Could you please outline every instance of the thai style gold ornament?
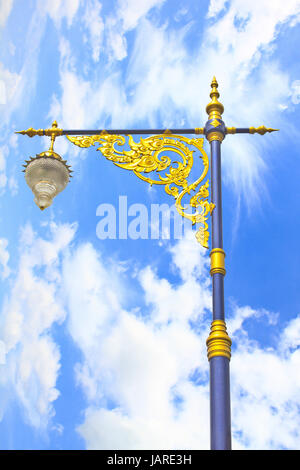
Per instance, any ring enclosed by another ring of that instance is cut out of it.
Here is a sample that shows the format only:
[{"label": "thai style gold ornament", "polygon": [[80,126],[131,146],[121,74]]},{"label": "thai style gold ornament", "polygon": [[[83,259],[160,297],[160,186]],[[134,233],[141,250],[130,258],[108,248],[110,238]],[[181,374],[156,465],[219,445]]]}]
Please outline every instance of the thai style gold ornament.
[{"label": "thai style gold ornament", "polygon": [[[77,146],[85,148],[96,145],[105,158],[121,168],[132,171],[137,177],[151,185],[163,185],[166,193],[174,197],[176,208],[180,215],[190,220],[194,224],[201,224],[196,233],[196,239],[203,247],[208,248],[208,242],[209,236],[207,220],[213,209],[214,205],[208,201],[209,193],[209,181],[203,182],[207,175],[209,167],[209,159],[203,148],[203,138],[189,138],[168,133],[160,134],[140,139],[140,142],[135,142],[132,136],[128,135],[128,143],[124,136],[107,134],[104,130],[101,135],[81,136],[67,136],[68,140]],[[188,178],[194,163],[194,150],[198,151],[204,168],[199,177],[193,183],[188,183]],[[189,201],[189,207],[184,206],[183,200],[186,195]],[[127,145],[128,150],[115,148]],[[170,157],[175,154],[176,159]],[[192,208],[193,212],[189,212]]]}]

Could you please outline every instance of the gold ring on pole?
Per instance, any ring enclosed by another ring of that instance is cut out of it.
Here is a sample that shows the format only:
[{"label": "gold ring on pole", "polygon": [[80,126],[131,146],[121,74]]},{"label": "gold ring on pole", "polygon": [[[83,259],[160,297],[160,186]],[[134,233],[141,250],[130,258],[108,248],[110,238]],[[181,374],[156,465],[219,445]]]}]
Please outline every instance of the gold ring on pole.
[{"label": "gold ring on pole", "polygon": [[227,333],[225,321],[221,320],[214,320],[211,324],[211,331],[209,336],[206,341],[207,349],[207,356],[209,361],[212,357],[221,356],[225,357],[230,360],[231,356],[231,348],[232,342],[230,338]]},{"label": "gold ring on pole", "polygon": [[210,272],[211,276],[216,273],[220,273],[224,275],[224,277],[226,273],[225,266],[225,253],[223,249],[219,248],[216,248],[211,251],[210,255],[211,259],[211,267]]}]

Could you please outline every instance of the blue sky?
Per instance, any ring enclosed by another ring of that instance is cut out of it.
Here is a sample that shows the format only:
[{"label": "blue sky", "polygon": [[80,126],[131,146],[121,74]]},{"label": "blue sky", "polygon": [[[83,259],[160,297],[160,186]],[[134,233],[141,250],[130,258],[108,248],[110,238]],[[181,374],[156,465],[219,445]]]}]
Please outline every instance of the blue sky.
[{"label": "blue sky", "polygon": [[119,169],[93,149],[78,149],[64,137],[57,138],[54,149],[73,166],[73,179],[47,210],[40,212],[21,170],[25,159],[49,148],[49,138],[14,135],[15,130],[49,128],[54,118],[63,129],[113,128],[198,127],[204,126],[212,76],[217,76],[226,126],[246,127],[263,125],[281,129],[276,134],[228,135],[222,145],[224,248],[226,252],[225,302],[228,332],[233,341],[231,367],[232,432],[234,449],[299,449],[300,343],[299,260],[299,127],[300,79],[299,42],[300,2],[233,0],[190,1],[166,0],[20,0],[0,0],[1,47],[0,52],[0,275],[0,449],[209,449],[209,388],[205,342],[211,321],[211,286],[208,251],[199,245],[189,229],[182,238],[138,239],[99,239],[96,232],[99,204],[111,204],[118,212],[119,196],[126,196],[128,205],[173,204],[160,186],[151,189],[132,174]]}]

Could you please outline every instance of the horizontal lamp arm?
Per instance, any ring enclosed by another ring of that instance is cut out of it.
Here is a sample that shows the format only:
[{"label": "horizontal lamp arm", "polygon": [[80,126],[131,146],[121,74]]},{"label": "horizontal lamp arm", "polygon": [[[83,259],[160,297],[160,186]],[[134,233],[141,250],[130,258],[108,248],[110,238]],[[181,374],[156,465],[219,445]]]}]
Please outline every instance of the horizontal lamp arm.
[{"label": "horizontal lamp arm", "polygon": [[[88,136],[101,135],[158,135],[164,134],[169,135],[175,134],[176,135],[204,135],[205,133],[204,128],[169,129],[113,129],[103,130],[105,129],[91,130],[74,129],[66,130],[58,129],[55,121],[50,129],[37,129],[30,128],[26,130],[18,131],[16,133],[33,137],[37,135],[40,136],[48,136],[55,137],[63,135],[84,135]],[[246,128],[226,127],[226,134],[232,134],[247,133],[252,134],[256,133],[263,135],[268,132],[278,131],[279,129],[266,128],[264,125],[257,128],[251,127]]]},{"label": "horizontal lamp arm", "polygon": [[155,134],[153,135],[170,134],[181,134],[186,135],[190,134],[199,135],[204,135],[204,128],[178,129],[112,129],[106,130],[102,129],[94,130],[68,130],[58,129],[52,125],[52,128],[48,129],[38,129],[38,130],[31,128],[25,130],[14,132],[16,133],[33,137],[37,135],[40,136],[52,136],[53,134],[58,135],[85,135],[89,136],[100,135],[130,135],[148,135]]},{"label": "horizontal lamp arm", "polygon": [[151,134],[155,135],[160,134],[158,135],[164,134],[169,135],[167,134],[186,135],[190,134],[199,135],[204,134],[204,128],[192,128],[190,129],[121,129],[99,130],[63,130],[62,135],[103,135],[107,134],[112,135],[151,135]]}]

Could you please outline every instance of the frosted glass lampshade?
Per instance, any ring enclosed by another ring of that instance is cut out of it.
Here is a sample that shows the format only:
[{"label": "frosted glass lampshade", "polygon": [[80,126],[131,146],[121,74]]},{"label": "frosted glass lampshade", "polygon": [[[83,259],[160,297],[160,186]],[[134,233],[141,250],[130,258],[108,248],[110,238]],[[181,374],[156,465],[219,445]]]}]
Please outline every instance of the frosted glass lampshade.
[{"label": "frosted glass lampshade", "polygon": [[54,197],[62,191],[68,184],[70,176],[70,171],[68,167],[58,154],[51,152],[50,156],[46,156],[48,152],[44,152],[28,162],[25,168],[25,178],[27,183],[35,195],[35,202],[41,210],[43,210],[51,205]]}]

